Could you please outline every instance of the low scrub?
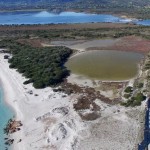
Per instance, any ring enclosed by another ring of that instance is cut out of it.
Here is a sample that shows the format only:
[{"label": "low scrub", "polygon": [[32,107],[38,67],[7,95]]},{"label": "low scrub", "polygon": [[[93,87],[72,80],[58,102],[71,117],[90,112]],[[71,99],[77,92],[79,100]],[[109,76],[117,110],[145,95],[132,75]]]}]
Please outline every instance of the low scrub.
[{"label": "low scrub", "polygon": [[58,47],[37,48],[29,46],[29,45],[20,44],[14,41],[9,40],[5,40],[0,42],[0,46],[4,46],[10,49],[10,51],[13,56],[9,61],[10,65],[10,68],[16,68],[18,72],[24,74],[22,75],[29,79],[23,83],[27,84],[32,82],[34,87],[37,88],[44,88],[48,86],[53,86],[58,84],[63,81],[64,78],[68,75],[69,75],[69,71],[64,67],[64,63],[65,63],[72,52],[72,50],[68,48],[62,46]]},{"label": "low scrub", "polygon": [[129,93],[131,93],[133,91],[131,86],[128,86],[125,90],[124,92]]},{"label": "low scrub", "polygon": [[120,104],[126,107],[132,106],[130,107],[139,106],[140,106],[142,101],[146,99],[146,96],[142,95],[144,94],[140,92],[138,93],[133,97],[132,97],[128,100],[126,101],[128,102],[123,102]]}]

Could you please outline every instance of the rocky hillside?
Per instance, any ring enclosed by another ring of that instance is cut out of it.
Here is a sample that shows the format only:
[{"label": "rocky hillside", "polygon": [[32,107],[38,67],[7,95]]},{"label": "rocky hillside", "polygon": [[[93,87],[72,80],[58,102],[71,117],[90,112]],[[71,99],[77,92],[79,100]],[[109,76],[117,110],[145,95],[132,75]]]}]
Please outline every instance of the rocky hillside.
[{"label": "rocky hillside", "polygon": [[17,5],[15,6],[22,5],[31,6],[36,5],[34,6],[41,5],[46,5],[44,6],[51,4],[51,5],[56,4],[58,4],[71,3],[75,5],[79,4],[91,6],[90,5],[94,6],[93,5],[97,7],[97,6],[102,7],[138,7],[136,8],[145,7],[149,7],[150,3],[150,0],[141,0],[143,1],[139,0],[6,0],[8,1],[4,0],[1,0],[0,3],[1,8],[3,6],[13,6]]},{"label": "rocky hillside", "polygon": [[150,0],[106,0],[6,0],[1,0],[0,3],[0,9],[3,10],[9,10],[28,9],[47,9],[51,11],[56,10],[61,11],[68,10],[87,11],[89,12],[90,11],[98,13],[113,13],[117,14],[124,13],[132,15],[130,16],[135,16],[141,18],[149,18],[150,10]]}]

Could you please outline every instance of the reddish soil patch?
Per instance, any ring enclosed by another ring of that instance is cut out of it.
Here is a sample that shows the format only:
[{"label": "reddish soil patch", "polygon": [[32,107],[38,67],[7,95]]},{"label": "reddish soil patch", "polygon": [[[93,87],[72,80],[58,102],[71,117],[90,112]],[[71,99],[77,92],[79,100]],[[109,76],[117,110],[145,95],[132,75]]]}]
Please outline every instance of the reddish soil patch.
[{"label": "reddish soil patch", "polygon": [[[105,103],[112,104],[112,105],[117,103],[119,102],[118,99],[116,99],[112,100],[100,94],[100,92],[95,90],[94,88],[90,87],[81,87],[75,84],[71,84],[71,83],[64,82],[61,86],[61,91],[68,94],[75,93],[73,94],[77,94],[81,95],[79,96],[77,105],[75,104],[74,106],[76,110],[78,110],[90,108],[90,104],[92,104],[94,109],[98,109],[97,108],[94,103],[95,99],[99,99],[105,102]],[[86,102],[86,107],[84,104],[85,100]],[[60,91],[59,89],[58,91]]]},{"label": "reddish soil patch", "polygon": [[113,50],[128,51],[133,51],[142,53],[146,53],[150,51],[150,40],[143,39],[139,37],[133,36],[128,36],[126,37],[120,38],[120,40],[111,46],[101,47],[93,47],[86,49],[89,50],[96,50],[94,49],[103,50]]},{"label": "reddish soil patch", "polygon": [[[58,89],[54,89],[55,92],[59,92],[61,91],[70,95],[70,94],[74,93],[79,95],[77,99],[77,103],[74,104],[74,109],[79,113],[80,117],[84,120],[95,120],[100,117],[100,106],[98,106],[95,102],[96,99],[101,99],[101,100],[106,102],[110,104],[118,103],[118,101],[113,102],[113,101],[108,98],[105,97],[100,94],[101,93],[97,91],[93,88],[87,87],[81,87],[75,84],[67,83],[67,81],[66,81],[60,86],[62,87]],[[92,112],[85,114],[81,112],[84,110],[89,110]]]},{"label": "reddish soil patch", "polygon": [[100,107],[99,106],[94,103],[96,102],[94,102],[89,98],[86,96],[80,96],[82,97],[78,98],[78,102],[75,104],[74,105],[75,110],[81,110],[86,109],[90,109],[91,105],[92,106],[92,110],[97,111],[101,110],[100,109]]},{"label": "reddish soil patch", "polygon": [[82,114],[80,113],[81,118],[84,120],[89,121],[95,120],[100,117],[100,114],[95,112],[91,112],[93,113]]},{"label": "reddish soil patch", "polygon": [[[55,92],[63,92],[70,95],[71,94],[78,94],[77,102],[73,105],[75,110],[77,111],[82,119],[87,121],[94,120],[95,120],[100,117],[100,110],[101,110],[100,106],[95,103],[95,100],[98,99],[99,99],[104,102],[111,105],[118,104],[120,100],[117,98],[116,98],[112,100],[107,97],[104,96],[100,94],[100,92],[95,90],[94,88],[90,87],[81,87],[75,84],[68,83],[67,80],[60,86],[62,87],[58,89],[54,89]],[[124,83],[109,83],[109,85],[115,84],[115,86],[119,88],[123,86]],[[90,112],[86,113],[84,113],[84,110],[90,110]]]},{"label": "reddish soil patch", "polygon": [[114,47],[115,49],[120,50],[135,51],[141,52],[144,53],[150,51],[150,41],[145,39],[143,39],[139,37],[131,36],[127,36],[129,37],[125,37],[121,38],[121,41],[117,43],[112,48]]}]

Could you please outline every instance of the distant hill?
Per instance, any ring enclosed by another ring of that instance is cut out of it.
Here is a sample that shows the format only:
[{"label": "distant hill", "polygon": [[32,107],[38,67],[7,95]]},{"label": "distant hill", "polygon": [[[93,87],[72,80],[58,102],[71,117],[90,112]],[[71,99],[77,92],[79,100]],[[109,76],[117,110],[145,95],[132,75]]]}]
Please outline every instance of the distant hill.
[{"label": "distant hill", "polygon": [[52,10],[56,9],[64,11],[65,10],[71,10],[84,11],[88,11],[100,13],[106,13],[104,12],[111,13],[115,13],[119,14],[123,12],[132,15],[136,15],[140,17],[149,17],[150,11],[150,0],[0,0],[0,10],[7,10],[26,9],[47,9],[51,11]]},{"label": "distant hill", "polygon": [[23,5],[44,5],[52,3],[52,4],[68,2],[74,1],[76,0],[0,0],[0,4],[4,5],[3,6],[7,5],[11,6],[12,4],[12,6],[20,4]]},{"label": "distant hill", "polygon": [[150,0],[0,0],[1,7],[2,6],[12,6],[17,5],[15,6],[22,5],[26,5],[30,6],[35,5],[47,5],[52,4],[50,5],[56,4],[71,3],[76,5],[78,4],[87,5],[91,5],[89,4],[97,6],[99,5],[99,7],[104,6],[106,7],[106,5],[114,7],[118,6],[123,7],[145,7],[150,5]]}]

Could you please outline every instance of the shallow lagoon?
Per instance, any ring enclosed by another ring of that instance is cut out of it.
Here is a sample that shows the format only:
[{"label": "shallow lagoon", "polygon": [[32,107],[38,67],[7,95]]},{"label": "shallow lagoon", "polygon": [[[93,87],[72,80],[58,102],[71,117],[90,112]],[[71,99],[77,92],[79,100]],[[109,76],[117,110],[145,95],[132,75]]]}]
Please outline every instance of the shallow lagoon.
[{"label": "shallow lagoon", "polygon": [[66,67],[73,73],[82,76],[92,79],[104,80],[108,81],[112,81],[127,80],[132,78],[136,76],[138,72],[138,64],[143,57],[143,55],[138,53],[132,52],[125,52],[110,50],[102,50],[96,51],[98,50],[92,50],[94,51],[89,51],[76,55],[69,59],[67,63],[66,62]]},{"label": "shallow lagoon", "polygon": [[28,12],[23,12],[19,11],[21,12],[6,12],[0,13],[0,23],[1,25],[5,25],[18,24],[18,25],[23,24],[47,24],[54,23],[52,24],[65,23],[80,23],[99,22],[106,22],[121,23],[125,23],[130,22],[133,20],[117,17],[112,15],[102,14],[94,14],[82,13],[70,12],[52,13],[47,11],[43,11],[39,12],[38,11],[34,12],[26,11]]},{"label": "shallow lagoon", "polygon": [[57,24],[64,23],[62,24],[77,23],[88,23],[93,22],[98,23],[102,22],[121,23],[129,23],[131,22],[136,24],[145,25],[150,25],[150,19],[146,20],[138,20],[134,19],[134,20],[126,18],[123,18],[111,15],[105,14],[93,14],[87,13],[81,12],[83,13],[75,12],[68,12],[54,13],[46,11],[19,11],[17,12],[1,12],[0,15],[0,25],[10,25],[15,24],[13,25],[30,24]]}]

